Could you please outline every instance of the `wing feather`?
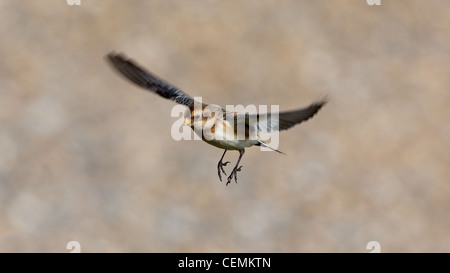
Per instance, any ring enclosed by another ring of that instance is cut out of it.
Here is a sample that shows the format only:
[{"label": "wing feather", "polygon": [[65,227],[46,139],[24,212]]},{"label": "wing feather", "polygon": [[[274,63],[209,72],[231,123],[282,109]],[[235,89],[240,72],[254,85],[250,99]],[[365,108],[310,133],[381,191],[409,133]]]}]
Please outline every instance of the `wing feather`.
[{"label": "wing feather", "polygon": [[[328,99],[326,98],[319,101],[313,103],[307,107],[295,110],[276,113],[258,114],[245,114],[245,122],[251,126],[256,126],[258,132],[264,132],[262,133],[270,132],[287,130],[296,125],[311,118],[327,103]],[[240,119],[243,119],[242,115]]]},{"label": "wing feather", "polygon": [[113,52],[109,54],[108,53],[107,58],[114,68],[120,73],[132,82],[141,87],[156,93],[161,96],[167,99],[173,100],[174,102],[190,107],[195,101],[188,95],[172,85],[163,80],[141,67],[133,61],[129,59],[124,55],[120,53],[115,53]]}]

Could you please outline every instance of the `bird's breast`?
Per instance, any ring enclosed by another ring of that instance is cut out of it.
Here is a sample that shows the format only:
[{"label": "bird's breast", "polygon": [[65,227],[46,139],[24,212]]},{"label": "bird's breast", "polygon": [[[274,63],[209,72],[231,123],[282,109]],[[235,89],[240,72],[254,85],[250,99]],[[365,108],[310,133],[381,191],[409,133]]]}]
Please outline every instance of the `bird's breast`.
[{"label": "bird's breast", "polygon": [[205,142],[209,144],[222,149],[231,150],[238,150],[255,145],[259,143],[257,140],[218,140],[214,139],[212,140],[208,140],[204,138],[202,138]]},{"label": "bird's breast", "polygon": [[[203,141],[209,144],[222,149],[233,150],[238,150],[255,145],[259,143],[256,136],[256,133],[243,130],[238,130],[230,125],[228,122],[218,119],[215,123],[205,126],[202,128],[193,128],[195,133],[201,137]],[[201,131],[203,135],[199,135]]]}]

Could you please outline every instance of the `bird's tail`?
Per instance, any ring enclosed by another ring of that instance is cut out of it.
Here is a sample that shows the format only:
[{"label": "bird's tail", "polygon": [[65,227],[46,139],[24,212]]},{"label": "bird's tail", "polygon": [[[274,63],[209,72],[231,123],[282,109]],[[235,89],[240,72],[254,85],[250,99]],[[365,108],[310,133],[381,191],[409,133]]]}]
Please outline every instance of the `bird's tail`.
[{"label": "bird's tail", "polygon": [[271,147],[264,142],[260,139],[258,137],[257,141],[259,142],[260,146],[262,146],[270,149],[279,153],[286,155],[285,153],[280,151],[276,149]]}]

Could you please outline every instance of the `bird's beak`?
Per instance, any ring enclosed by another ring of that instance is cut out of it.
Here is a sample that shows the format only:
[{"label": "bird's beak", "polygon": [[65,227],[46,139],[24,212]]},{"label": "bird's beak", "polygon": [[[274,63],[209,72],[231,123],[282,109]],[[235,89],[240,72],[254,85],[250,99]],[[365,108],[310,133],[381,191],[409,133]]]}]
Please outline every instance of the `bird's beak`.
[{"label": "bird's beak", "polygon": [[190,119],[189,118],[185,118],[185,122],[184,125],[190,125],[191,123]]}]

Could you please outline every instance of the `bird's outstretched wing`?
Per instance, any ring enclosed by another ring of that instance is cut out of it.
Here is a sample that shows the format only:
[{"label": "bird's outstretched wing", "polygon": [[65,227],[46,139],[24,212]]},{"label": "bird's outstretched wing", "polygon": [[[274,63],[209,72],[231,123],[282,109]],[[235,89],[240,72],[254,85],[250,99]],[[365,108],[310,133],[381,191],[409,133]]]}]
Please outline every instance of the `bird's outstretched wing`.
[{"label": "bird's outstretched wing", "polygon": [[277,113],[257,114],[245,114],[245,120],[246,124],[250,127],[256,126],[257,131],[265,133],[266,132],[281,131],[289,129],[297,124],[298,124],[311,118],[327,103],[328,99],[326,98],[321,100],[313,103],[307,107],[296,110],[289,111]]},{"label": "bird's outstretched wing", "polygon": [[173,100],[175,102],[189,107],[189,106],[193,105],[194,101],[192,98],[177,88],[168,83],[154,75],[148,71],[138,65],[124,55],[120,53],[111,52],[107,56],[107,58],[114,68],[128,79],[137,85],[143,88],[150,90],[167,99]]}]

